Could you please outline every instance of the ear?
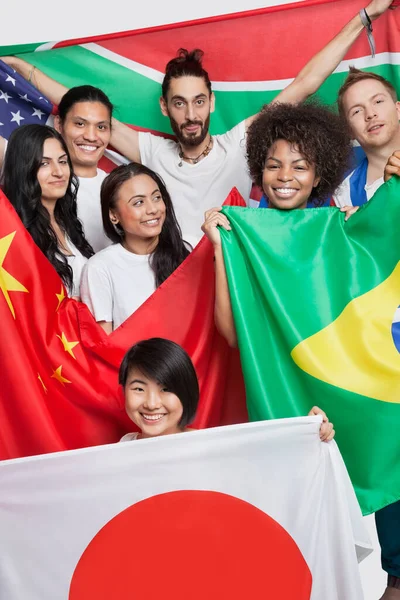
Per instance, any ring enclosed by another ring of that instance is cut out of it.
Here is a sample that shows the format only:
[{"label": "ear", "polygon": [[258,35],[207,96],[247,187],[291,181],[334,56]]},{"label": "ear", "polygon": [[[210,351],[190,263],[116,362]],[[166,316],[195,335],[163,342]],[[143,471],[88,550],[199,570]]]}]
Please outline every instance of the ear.
[{"label": "ear", "polygon": [[321,180],[321,177],[320,176],[316,176],[314,180],[313,187],[314,188],[316,188],[319,184]]},{"label": "ear", "polygon": [[396,104],[396,108],[398,116],[399,121],[400,119],[400,101],[397,101]]},{"label": "ear", "polygon": [[210,99],[210,113],[213,113],[215,110],[215,96],[213,92],[211,92]]},{"label": "ear", "polygon": [[58,114],[54,118],[54,127],[58,133],[62,134],[62,125],[61,120]]},{"label": "ear", "polygon": [[109,211],[109,216],[110,220],[113,225],[117,225],[119,222],[119,220],[115,212],[111,209]]},{"label": "ear", "polygon": [[169,116],[168,112],[167,103],[165,99],[161,96],[159,100],[159,102],[162,115],[167,117]]}]

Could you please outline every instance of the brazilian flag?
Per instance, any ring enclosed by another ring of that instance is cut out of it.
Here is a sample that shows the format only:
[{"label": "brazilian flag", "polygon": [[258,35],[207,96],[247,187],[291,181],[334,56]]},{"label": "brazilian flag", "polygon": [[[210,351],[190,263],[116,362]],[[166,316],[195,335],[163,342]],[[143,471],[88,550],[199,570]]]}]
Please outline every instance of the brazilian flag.
[{"label": "brazilian flag", "polygon": [[248,410],[251,421],[305,415],[313,405],[318,405],[327,413],[336,430],[336,438],[365,515],[400,499],[400,178],[394,177],[375,193],[375,197],[347,221],[337,208],[284,211],[228,207],[223,209],[232,226],[232,231],[222,230],[223,249],[246,387]]}]

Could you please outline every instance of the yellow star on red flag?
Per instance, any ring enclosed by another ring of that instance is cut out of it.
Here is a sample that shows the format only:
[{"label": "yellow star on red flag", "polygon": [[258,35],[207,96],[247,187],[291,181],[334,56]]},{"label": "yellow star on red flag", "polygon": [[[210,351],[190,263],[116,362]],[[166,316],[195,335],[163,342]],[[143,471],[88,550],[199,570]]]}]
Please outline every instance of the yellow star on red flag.
[{"label": "yellow star on red flag", "polygon": [[0,289],[15,320],[16,319],[14,308],[8,292],[24,292],[28,293],[28,290],[7,271],[3,268],[3,263],[16,233],[15,231],[10,234],[0,239]]},{"label": "yellow star on red flag", "polygon": [[56,309],[56,313],[57,312],[62,302],[65,298],[65,290],[63,285],[62,284],[60,294],[55,294],[58,300],[58,304]]},{"label": "yellow star on red flag", "polygon": [[66,383],[70,383],[72,382],[63,377],[61,372],[62,370],[62,365],[60,365],[53,373],[51,376],[51,377],[56,379],[58,381],[63,385]]},{"label": "yellow star on red flag", "polygon": [[61,335],[62,336],[58,335],[57,336],[61,341],[63,345],[65,351],[68,352],[76,361],[76,358],[73,352],[73,348],[79,344],[79,341],[70,342],[67,339],[64,332],[63,331]]}]

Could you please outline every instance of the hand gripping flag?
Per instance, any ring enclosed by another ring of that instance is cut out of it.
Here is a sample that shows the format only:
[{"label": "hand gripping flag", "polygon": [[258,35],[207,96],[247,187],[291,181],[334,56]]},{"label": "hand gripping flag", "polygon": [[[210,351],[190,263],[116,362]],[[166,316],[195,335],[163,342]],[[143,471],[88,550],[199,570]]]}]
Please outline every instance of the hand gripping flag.
[{"label": "hand gripping flag", "polygon": [[[201,393],[199,409],[194,427],[203,427],[247,421],[247,415],[238,353],[230,351],[214,327],[214,275],[212,246],[205,237],[187,259],[125,323],[108,337],[96,323],[85,305],[67,298],[59,276],[35,244],[4,195],[0,191],[0,317],[2,328],[0,343],[1,384],[0,395],[0,459],[24,456],[118,441],[122,434],[135,429],[132,422],[125,415],[122,398],[118,390],[118,368],[124,354],[136,341],[156,336],[169,338],[181,344],[191,356],[199,378]],[[230,198],[230,202],[244,203],[235,191]]]},{"label": "hand gripping flag", "polygon": [[223,232],[223,247],[246,387],[249,416],[253,420],[301,415],[313,405],[322,406],[335,426],[338,442],[364,513],[372,512],[400,498],[400,471],[398,462],[400,454],[400,355],[399,324],[400,286],[400,243],[398,232],[400,213],[400,178],[393,177],[371,200],[346,222],[338,209],[330,208],[291,211],[224,209],[232,225],[232,232]]},{"label": "hand gripping flag", "polygon": [[107,600],[123,598],[137,598],[149,600],[235,600],[263,598],[285,600],[363,600],[357,562],[371,551],[356,498],[336,444],[319,442],[320,417],[303,417],[272,422],[237,425],[11,461],[0,462],[0,575],[2,596],[8,600]]}]

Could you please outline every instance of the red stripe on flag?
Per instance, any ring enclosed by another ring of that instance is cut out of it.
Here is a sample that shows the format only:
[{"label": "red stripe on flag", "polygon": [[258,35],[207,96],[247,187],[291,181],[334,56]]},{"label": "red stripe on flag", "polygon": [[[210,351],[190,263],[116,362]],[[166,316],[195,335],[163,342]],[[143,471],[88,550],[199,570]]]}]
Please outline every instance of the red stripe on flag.
[{"label": "red stripe on flag", "polygon": [[[271,80],[294,77],[312,56],[321,49],[364,5],[364,0],[309,0],[304,2],[277,6],[241,13],[158,27],[59,43],[57,47],[79,43],[94,42],[117,54],[163,72],[166,64],[175,55],[178,47],[199,47],[206,51],[205,66],[213,81],[245,81],[254,81]],[[400,15],[394,11],[388,11],[373,25],[378,52],[391,51],[400,51],[400,37],[398,33],[400,25]],[[361,35],[358,41],[353,45],[346,58],[350,59],[368,55],[370,51],[366,35]]]}]

